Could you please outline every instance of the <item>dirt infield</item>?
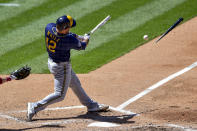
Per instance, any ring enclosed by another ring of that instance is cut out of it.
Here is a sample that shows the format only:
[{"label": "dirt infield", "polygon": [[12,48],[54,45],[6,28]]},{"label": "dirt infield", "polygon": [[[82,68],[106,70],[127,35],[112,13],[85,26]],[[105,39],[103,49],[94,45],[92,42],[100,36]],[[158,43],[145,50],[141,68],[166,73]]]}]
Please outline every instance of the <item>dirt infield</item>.
[{"label": "dirt infield", "polygon": [[[177,27],[158,43],[154,45],[155,39],[104,66],[88,74],[78,74],[83,86],[86,91],[92,98],[100,103],[108,104],[111,107],[109,112],[95,113],[87,113],[85,107],[81,106],[77,98],[69,88],[65,101],[49,106],[46,110],[39,112],[32,122],[26,122],[26,106],[27,102],[34,102],[40,100],[53,91],[53,76],[42,74],[31,74],[27,79],[19,81],[14,81],[3,84],[0,89],[0,130],[8,130],[12,131],[19,130],[137,130],[168,130],[172,130],[176,131],[183,130],[197,130],[197,74],[196,62],[197,52],[197,17]],[[183,70],[182,74],[176,73]],[[94,126],[98,123],[99,126]],[[139,114],[134,115],[133,113]]]}]

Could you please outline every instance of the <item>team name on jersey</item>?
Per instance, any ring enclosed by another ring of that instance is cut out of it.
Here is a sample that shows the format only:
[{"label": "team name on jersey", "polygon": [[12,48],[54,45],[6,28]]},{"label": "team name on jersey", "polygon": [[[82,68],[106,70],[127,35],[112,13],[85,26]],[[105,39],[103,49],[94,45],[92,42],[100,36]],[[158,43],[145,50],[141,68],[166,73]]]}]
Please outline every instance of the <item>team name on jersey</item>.
[{"label": "team name on jersey", "polygon": [[60,39],[58,38],[50,32],[48,30],[47,35],[47,37],[51,38],[53,40],[57,42],[55,43],[59,42]]}]

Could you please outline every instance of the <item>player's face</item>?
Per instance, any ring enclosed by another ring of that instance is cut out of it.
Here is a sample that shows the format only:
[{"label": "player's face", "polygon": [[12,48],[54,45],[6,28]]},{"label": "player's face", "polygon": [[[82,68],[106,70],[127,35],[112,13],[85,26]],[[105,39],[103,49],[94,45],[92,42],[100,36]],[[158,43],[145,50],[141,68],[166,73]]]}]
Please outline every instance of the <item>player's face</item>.
[{"label": "player's face", "polygon": [[70,29],[69,27],[65,29],[61,32],[59,33],[68,34],[70,30]]},{"label": "player's face", "polygon": [[68,29],[65,29],[66,34],[69,33],[70,29],[70,27],[66,28]]}]

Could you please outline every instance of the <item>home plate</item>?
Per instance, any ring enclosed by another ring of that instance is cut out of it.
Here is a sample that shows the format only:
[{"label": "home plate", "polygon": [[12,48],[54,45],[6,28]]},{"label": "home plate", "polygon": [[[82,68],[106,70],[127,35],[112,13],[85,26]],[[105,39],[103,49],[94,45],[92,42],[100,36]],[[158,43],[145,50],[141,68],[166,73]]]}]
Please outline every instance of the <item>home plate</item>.
[{"label": "home plate", "polygon": [[112,123],[106,122],[96,122],[89,124],[88,127],[115,127],[120,126],[120,125]]}]

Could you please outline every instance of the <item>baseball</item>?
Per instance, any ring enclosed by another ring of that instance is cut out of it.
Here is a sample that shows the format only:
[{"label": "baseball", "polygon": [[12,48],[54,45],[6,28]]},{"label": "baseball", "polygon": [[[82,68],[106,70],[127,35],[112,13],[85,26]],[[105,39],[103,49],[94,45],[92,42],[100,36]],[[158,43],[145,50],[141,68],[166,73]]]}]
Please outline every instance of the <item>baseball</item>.
[{"label": "baseball", "polygon": [[144,40],[148,40],[148,35],[144,35],[143,38]]}]

